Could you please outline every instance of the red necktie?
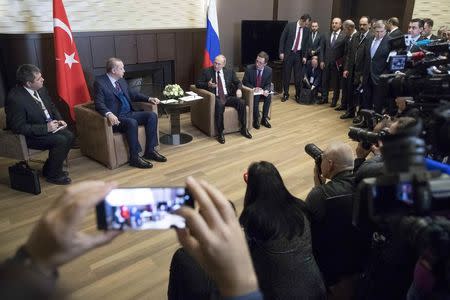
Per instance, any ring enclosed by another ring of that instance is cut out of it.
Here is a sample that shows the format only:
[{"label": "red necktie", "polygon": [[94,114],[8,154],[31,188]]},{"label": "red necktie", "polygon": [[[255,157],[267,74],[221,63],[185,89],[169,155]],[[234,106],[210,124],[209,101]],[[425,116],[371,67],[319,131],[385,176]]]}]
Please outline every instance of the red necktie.
[{"label": "red necktie", "polygon": [[219,97],[223,105],[224,103],[225,105],[226,100],[223,87],[222,81],[220,77],[220,71],[218,71],[217,74],[217,85]]},{"label": "red necktie", "polygon": [[294,45],[293,51],[296,52],[298,51],[298,46],[302,38],[302,30],[301,26],[298,30],[296,38]]},{"label": "red necktie", "polygon": [[261,74],[261,70],[257,70],[256,86],[257,87],[261,87],[261,80],[262,78]]}]

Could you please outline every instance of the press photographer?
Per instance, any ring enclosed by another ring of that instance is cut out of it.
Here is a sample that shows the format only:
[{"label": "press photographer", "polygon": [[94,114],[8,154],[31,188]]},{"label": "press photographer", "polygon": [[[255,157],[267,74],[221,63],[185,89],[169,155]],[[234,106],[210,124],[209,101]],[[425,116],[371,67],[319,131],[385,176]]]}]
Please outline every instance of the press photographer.
[{"label": "press photographer", "polygon": [[313,252],[319,267],[323,275],[325,283],[331,293],[338,293],[341,285],[352,285],[354,274],[362,270],[363,260],[367,252],[364,248],[365,244],[361,239],[355,227],[351,224],[354,187],[353,180],[353,153],[349,145],[342,143],[332,143],[323,151],[313,144],[307,144],[304,151],[316,160],[314,171],[314,186],[306,198],[305,202],[310,211]]}]

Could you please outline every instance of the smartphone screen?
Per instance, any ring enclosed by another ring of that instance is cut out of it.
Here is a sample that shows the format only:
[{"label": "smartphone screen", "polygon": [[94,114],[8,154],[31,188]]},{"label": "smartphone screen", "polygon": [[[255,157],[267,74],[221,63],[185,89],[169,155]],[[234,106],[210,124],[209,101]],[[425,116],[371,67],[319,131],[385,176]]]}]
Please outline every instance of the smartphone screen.
[{"label": "smartphone screen", "polygon": [[167,229],[172,227],[185,228],[185,219],[172,213],[183,205],[187,205],[193,207],[193,199],[185,187],[150,187],[148,188],[122,188],[114,189],[106,196],[104,200],[97,205],[97,225],[99,229],[108,230],[136,230],[159,229]]}]

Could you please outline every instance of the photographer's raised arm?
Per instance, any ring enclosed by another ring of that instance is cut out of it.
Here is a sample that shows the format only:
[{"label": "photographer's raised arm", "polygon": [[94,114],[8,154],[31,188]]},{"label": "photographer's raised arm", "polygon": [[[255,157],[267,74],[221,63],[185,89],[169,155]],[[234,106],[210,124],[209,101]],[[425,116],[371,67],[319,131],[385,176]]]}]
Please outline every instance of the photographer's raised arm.
[{"label": "photographer's raised arm", "polygon": [[198,181],[189,176],[186,182],[188,188],[200,207],[200,213],[189,207],[183,207],[176,213],[185,217],[188,229],[177,229],[178,238],[181,244],[215,281],[223,297],[238,297],[238,299],[262,299],[262,295],[258,290],[258,284],[243,231],[240,226],[234,211],[224,195],[213,186],[203,181]]}]

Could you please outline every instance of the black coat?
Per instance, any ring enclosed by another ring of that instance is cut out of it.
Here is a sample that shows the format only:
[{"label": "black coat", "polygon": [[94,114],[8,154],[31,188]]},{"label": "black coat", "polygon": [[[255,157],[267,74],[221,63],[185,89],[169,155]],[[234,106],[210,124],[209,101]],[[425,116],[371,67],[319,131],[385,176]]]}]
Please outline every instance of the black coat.
[{"label": "black coat", "polygon": [[351,76],[353,77],[353,81],[355,85],[359,85],[362,81],[364,71],[364,67],[366,62],[366,48],[367,42],[373,38],[373,34],[369,31],[366,36],[362,39],[360,38],[362,34],[361,31],[355,34],[350,43],[348,52],[346,54],[344,69],[350,72]]},{"label": "black coat", "polygon": [[371,79],[373,83],[378,85],[380,81],[380,75],[387,72],[388,65],[387,61],[390,51],[389,40],[389,36],[385,35],[382,40],[373,58],[371,58],[371,47],[374,37],[367,41],[365,54],[366,56],[366,61],[365,65],[363,78],[364,84],[368,84],[368,80]]},{"label": "black coat", "polygon": [[314,41],[312,39],[312,33],[313,35],[312,31],[309,36],[309,44],[310,46],[308,50],[308,58],[310,59],[313,55],[311,52],[313,49],[315,52],[314,56],[316,56],[320,57],[320,54],[322,50],[321,48],[323,40],[323,36],[322,33],[318,32],[316,34]]},{"label": "black coat", "polygon": [[[245,71],[243,79],[242,84],[250,88],[255,88],[256,86],[257,70],[255,63],[247,67]],[[261,83],[261,89],[266,90],[270,91],[270,89],[272,81],[272,68],[268,66],[265,66],[262,74]]]},{"label": "black coat", "polygon": [[[286,25],[281,35],[279,43],[279,53],[288,56],[291,52],[292,47],[293,47],[296,36],[297,22],[291,22]],[[310,38],[310,29],[304,26],[301,44],[301,56],[306,57],[308,49],[310,48],[309,42]]]},{"label": "black coat", "polygon": [[[21,86],[15,86],[9,93],[7,98],[5,110],[7,121],[7,128],[11,129],[14,133],[22,134],[25,136],[41,136],[49,134],[47,127],[47,122],[45,114],[39,102],[35,100],[25,88]],[[52,119],[55,120],[62,120],[61,116],[51,100],[45,86],[38,91],[39,95]]]},{"label": "black coat", "polygon": [[329,32],[323,36],[320,57],[320,61],[328,64],[334,62],[338,62],[342,60],[344,56],[345,39],[345,35],[342,29],[334,43],[332,47],[331,42],[332,32]]},{"label": "black coat", "polygon": [[[241,88],[242,84],[240,80],[237,78],[236,73],[232,70],[224,67],[223,70],[222,68],[225,81],[227,93],[227,96],[236,96],[236,90]],[[209,88],[208,83],[211,79],[213,83],[216,83],[216,73],[214,67],[210,67],[203,70],[201,75],[199,79],[198,79],[196,83],[196,87],[207,90],[216,95],[216,88]]]}]

